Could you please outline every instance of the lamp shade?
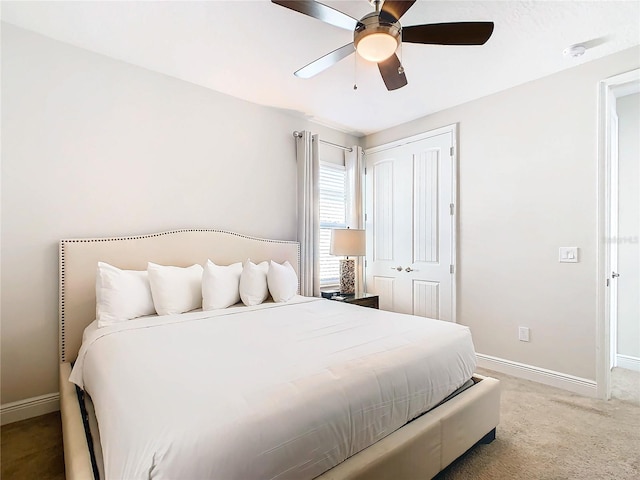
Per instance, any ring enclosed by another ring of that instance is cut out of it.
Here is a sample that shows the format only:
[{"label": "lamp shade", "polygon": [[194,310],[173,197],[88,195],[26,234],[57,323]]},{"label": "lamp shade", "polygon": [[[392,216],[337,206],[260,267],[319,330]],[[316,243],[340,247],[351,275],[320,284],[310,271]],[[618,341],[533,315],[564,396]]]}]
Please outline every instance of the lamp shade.
[{"label": "lamp shade", "polygon": [[359,229],[333,229],[331,234],[330,255],[346,256],[362,256],[366,254],[365,245],[365,230]]}]

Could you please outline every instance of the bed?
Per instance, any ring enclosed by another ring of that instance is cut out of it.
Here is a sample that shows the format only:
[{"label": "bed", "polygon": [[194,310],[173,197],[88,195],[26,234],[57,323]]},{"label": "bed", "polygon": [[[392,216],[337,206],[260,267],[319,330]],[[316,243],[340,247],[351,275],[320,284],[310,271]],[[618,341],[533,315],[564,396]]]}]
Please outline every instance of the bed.
[{"label": "bed", "polygon": [[[259,239],[229,232],[193,229],[129,237],[63,240],[60,244],[60,389],[66,474],[68,479],[99,477],[106,458],[110,477],[163,478],[285,478],[353,479],[366,478],[431,478],[478,442],[493,440],[499,419],[499,385],[497,380],[472,374],[475,359],[469,359],[470,334],[464,327],[334,302],[297,296],[286,304],[269,302],[252,307],[235,306],[224,310],[145,318],[107,329],[86,329],[95,319],[95,266],[99,260],[131,270],[144,270],[148,262],[166,265],[186,266],[211,260],[222,266],[250,258],[254,261],[288,262],[299,271],[299,245],[295,242]],[[415,371],[401,365],[402,379],[390,377],[396,357],[421,355],[431,349],[437,360],[424,362],[414,359]],[[157,367],[165,376],[159,384],[146,384],[149,374],[122,381],[116,373]],[[216,371],[215,382],[226,382],[223,391],[202,383],[193,395],[193,377],[183,377],[183,370],[194,371],[196,380]],[[434,393],[423,386],[440,374],[446,385]],[[458,340],[429,341],[442,330]],[[92,393],[93,401],[70,381],[72,361],[74,381]],[[466,382],[468,387],[442,404],[441,402]],[[153,348],[136,352],[144,344],[164,346],[153,354]],[[397,392],[417,384],[413,393],[399,396]],[[195,420],[185,420],[184,411],[197,412]],[[191,355],[179,354],[185,345],[191,345]],[[97,359],[105,357],[111,362],[106,369]],[[260,373],[240,382],[235,380],[256,371]],[[84,370],[97,372],[86,376],[89,385],[84,385]],[[176,464],[170,457],[183,458],[185,465]],[[126,398],[125,407],[116,407],[119,398]],[[149,437],[162,441],[149,447]],[[404,345],[421,337],[422,344]],[[381,417],[372,417],[375,410],[383,410]],[[297,426],[293,419],[312,424]],[[345,345],[336,347],[335,338]],[[136,402],[144,406],[134,411]]]}]

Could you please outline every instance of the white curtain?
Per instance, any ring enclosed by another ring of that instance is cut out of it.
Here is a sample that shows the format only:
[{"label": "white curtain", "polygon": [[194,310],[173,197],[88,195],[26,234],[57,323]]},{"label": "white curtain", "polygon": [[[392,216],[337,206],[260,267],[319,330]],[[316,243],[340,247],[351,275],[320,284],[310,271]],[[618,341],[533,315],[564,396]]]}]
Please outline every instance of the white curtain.
[{"label": "white curtain", "polygon": [[297,189],[298,207],[298,239],[301,249],[300,278],[300,294],[306,296],[320,296],[319,265],[319,206],[318,202],[319,192],[318,184],[319,174],[318,136],[308,131],[302,131],[297,138],[297,159],[298,181]]},{"label": "white curtain", "polygon": [[[347,225],[352,228],[356,228],[360,229],[365,228],[364,219],[364,207],[363,203],[364,193],[364,154],[363,149],[359,146],[353,146],[351,151],[345,151],[345,164],[347,180]],[[365,292],[364,273],[364,258],[356,258],[356,291],[361,292]]]}]

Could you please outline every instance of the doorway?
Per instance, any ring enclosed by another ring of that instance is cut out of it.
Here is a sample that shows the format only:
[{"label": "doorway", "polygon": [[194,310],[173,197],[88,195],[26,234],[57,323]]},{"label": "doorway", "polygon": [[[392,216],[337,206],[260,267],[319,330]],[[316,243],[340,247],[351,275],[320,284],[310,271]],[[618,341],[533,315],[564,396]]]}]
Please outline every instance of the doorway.
[{"label": "doorway", "polygon": [[367,250],[365,273],[367,290],[378,294],[381,309],[455,322],[456,305],[455,300],[456,217],[455,212],[457,175],[455,150],[456,126],[452,125],[392,143],[368,149],[365,156],[365,228],[367,232]]},{"label": "doorway", "polygon": [[599,217],[598,262],[598,358],[597,373],[598,395],[607,400],[613,396],[640,401],[640,294],[640,196],[640,144],[637,133],[640,128],[640,69],[603,80],[600,86]]}]

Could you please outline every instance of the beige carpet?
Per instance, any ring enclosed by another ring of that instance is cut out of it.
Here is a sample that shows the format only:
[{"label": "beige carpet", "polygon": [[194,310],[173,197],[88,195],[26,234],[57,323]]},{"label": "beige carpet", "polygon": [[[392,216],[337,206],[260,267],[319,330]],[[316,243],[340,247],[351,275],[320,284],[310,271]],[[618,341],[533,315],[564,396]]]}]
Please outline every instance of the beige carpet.
[{"label": "beige carpet", "polygon": [[[623,400],[615,398],[607,402],[577,395],[555,388],[493,372],[479,370],[502,381],[501,418],[496,440],[488,445],[480,445],[436,477],[440,480],[475,478],[491,480],[502,479],[597,479],[640,480],[640,404],[633,399]],[[635,375],[635,382],[640,381],[640,376]]]},{"label": "beige carpet", "polygon": [[[535,480],[568,479],[594,479],[640,480],[640,398],[633,393],[633,388],[640,385],[640,374],[623,376],[628,386],[614,386],[614,392],[626,398],[606,402],[575,395],[562,390],[488,371],[479,372],[498,378],[502,383],[501,423],[498,428],[496,440],[491,444],[478,446],[439,475],[437,480],[458,480],[475,479],[498,480],[527,479]],[[62,480],[64,476],[59,413],[54,413],[1,427],[1,476],[3,480],[41,479]]]},{"label": "beige carpet", "polygon": [[0,460],[2,480],[36,480],[64,480],[64,464],[62,446],[62,437],[60,415],[58,411],[49,414],[2,426],[0,430],[1,443]]},{"label": "beige carpet", "polygon": [[620,368],[613,368],[611,376],[612,396],[613,398],[633,403],[640,406],[640,372],[633,371]]}]

